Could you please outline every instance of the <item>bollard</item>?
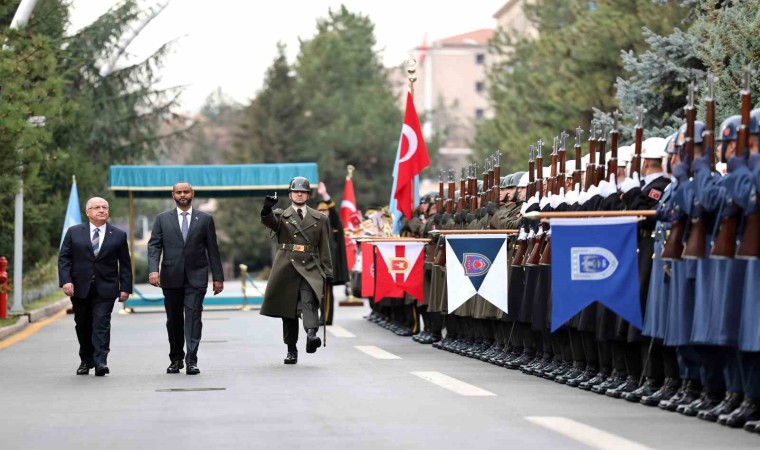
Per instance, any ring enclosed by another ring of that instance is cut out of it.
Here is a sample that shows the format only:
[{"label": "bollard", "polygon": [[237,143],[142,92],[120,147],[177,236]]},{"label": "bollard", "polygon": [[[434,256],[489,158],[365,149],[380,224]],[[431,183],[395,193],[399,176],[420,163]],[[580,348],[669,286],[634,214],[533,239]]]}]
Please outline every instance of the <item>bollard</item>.
[{"label": "bollard", "polygon": [[246,287],[247,279],[247,265],[241,263],[239,266],[242,283],[243,305],[240,309],[243,311],[249,311],[250,307],[248,306],[247,291]]},{"label": "bollard", "polygon": [[7,319],[7,303],[8,281],[8,275],[7,271],[8,261],[4,256],[0,256],[0,319]]}]

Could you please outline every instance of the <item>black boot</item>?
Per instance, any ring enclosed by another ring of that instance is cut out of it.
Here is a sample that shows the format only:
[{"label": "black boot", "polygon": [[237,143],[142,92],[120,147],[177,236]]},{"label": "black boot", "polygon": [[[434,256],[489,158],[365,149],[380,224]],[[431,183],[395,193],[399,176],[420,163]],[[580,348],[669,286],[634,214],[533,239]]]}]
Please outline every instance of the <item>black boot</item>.
[{"label": "black boot", "polygon": [[724,415],[719,418],[718,422],[726,425],[732,428],[739,428],[744,426],[746,422],[760,420],[760,399],[745,398],[739,407],[726,416],[724,421]]},{"label": "black boot", "polygon": [[582,383],[586,383],[594,379],[598,376],[598,371],[596,367],[587,366],[586,370],[577,377],[567,381],[565,384],[571,387],[580,387]]},{"label": "black boot", "polygon": [[604,382],[609,378],[610,374],[609,369],[603,369],[594,376],[594,377],[587,381],[583,382],[578,385],[579,389],[587,391],[591,391],[596,386]]},{"label": "black boot", "polygon": [[659,408],[670,411],[675,412],[678,406],[688,404],[692,402],[698,398],[701,392],[701,383],[697,380],[685,380],[681,388],[674,396],[667,400],[661,401],[658,405]]},{"label": "black boot", "polygon": [[639,385],[638,379],[629,375],[625,380],[625,381],[617,386],[610,388],[606,391],[605,390],[605,395],[610,397],[617,398],[621,398],[623,394],[634,391],[638,389]]},{"label": "black boot", "polygon": [[660,389],[660,385],[655,379],[651,378],[646,378],[646,382],[637,389],[631,392],[627,392],[623,393],[621,397],[627,401],[636,403],[640,402],[643,397],[652,395]]},{"label": "black boot", "polygon": [[668,400],[674,396],[679,389],[681,385],[680,379],[672,378],[666,378],[661,388],[649,396],[644,396],[640,399],[640,403],[646,406],[657,406],[662,400]]},{"label": "black boot", "polygon": [[746,422],[743,428],[747,431],[755,433],[760,433],[760,420],[756,420],[758,421],[750,421]]},{"label": "black boot", "polygon": [[297,362],[298,352],[296,351],[288,351],[284,360],[284,364],[289,364],[289,365],[298,363]]},{"label": "black boot", "polygon": [[317,348],[321,346],[322,343],[320,338],[316,335],[317,329],[312,328],[307,330],[307,340],[306,349],[307,353],[312,353],[316,352]]},{"label": "black boot", "polygon": [[693,402],[687,405],[681,405],[677,408],[677,412],[685,415],[691,417],[697,416],[698,413],[702,411],[707,411],[717,406],[725,396],[725,391],[717,391],[705,389],[705,390],[699,398]]},{"label": "black boot", "polygon": [[716,422],[721,415],[727,415],[739,407],[744,398],[743,393],[731,392],[727,392],[723,400],[717,405],[711,409],[699,411],[697,415],[698,419],[706,420],[712,422]]}]

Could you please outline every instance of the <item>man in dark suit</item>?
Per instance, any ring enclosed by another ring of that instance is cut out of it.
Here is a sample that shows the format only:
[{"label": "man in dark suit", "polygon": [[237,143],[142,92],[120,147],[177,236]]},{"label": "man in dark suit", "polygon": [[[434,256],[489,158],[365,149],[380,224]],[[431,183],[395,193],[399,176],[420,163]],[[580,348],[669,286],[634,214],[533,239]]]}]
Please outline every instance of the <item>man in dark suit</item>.
[{"label": "man in dark suit", "polygon": [[[222,292],[224,278],[213,217],[192,207],[194,192],[189,183],[182,181],[174,185],[172,195],[177,207],[158,215],[155,220],[148,246],[149,281],[151,285],[159,286],[163,289],[167,319],[166,323],[170,348],[170,363],[166,373],[178,373],[183,367],[183,358],[187,365],[186,373],[193,376],[200,373],[197,364],[197,353],[201,337],[203,300],[207,291],[209,266],[212,274],[214,295]],[[187,340],[187,354],[183,349]]]},{"label": "man in dark suit", "polygon": [[132,278],[131,265],[126,232],[106,223],[109,216],[109,206],[107,201],[97,196],[87,201],[85,211],[89,222],[70,227],[67,231],[60,249],[58,263],[59,283],[65,295],[70,296],[73,306],[76,332],[80,347],[79,351],[81,362],[76,375],[88,375],[90,369],[95,367],[95,376],[104,376],[110,372],[106,362],[110,347],[110,323],[115,299],[124,302],[132,291]]}]

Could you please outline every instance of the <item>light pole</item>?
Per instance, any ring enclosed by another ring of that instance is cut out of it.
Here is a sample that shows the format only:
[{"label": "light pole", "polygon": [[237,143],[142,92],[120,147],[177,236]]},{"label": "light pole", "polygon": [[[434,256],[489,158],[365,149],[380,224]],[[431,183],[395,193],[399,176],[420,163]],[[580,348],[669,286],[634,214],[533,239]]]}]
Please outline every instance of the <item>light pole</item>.
[{"label": "light pole", "polygon": [[[21,167],[20,172],[19,189],[15,197],[14,246],[14,260],[13,303],[10,309],[11,313],[23,313],[23,305],[22,298],[23,290],[22,286],[23,276],[23,204],[24,200],[23,195],[23,175]],[[32,116],[27,121],[32,127],[44,127],[45,123],[45,116]],[[20,160],[20,154],[22,151],[20,147],[18,150]]]}]

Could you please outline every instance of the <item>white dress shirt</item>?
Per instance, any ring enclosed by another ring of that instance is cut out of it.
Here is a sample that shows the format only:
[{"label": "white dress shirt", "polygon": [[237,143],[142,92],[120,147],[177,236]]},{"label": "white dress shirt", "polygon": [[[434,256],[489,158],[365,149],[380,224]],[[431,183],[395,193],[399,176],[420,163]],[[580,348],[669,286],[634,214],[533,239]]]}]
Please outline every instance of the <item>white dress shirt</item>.
[{"label": "white dress shirt", "polygon": [[[177,210],[178,216],[178,222],[181,232],[183,218],[182,213],[185,212],[185,211],[181,210],[178,206]],[[186,211],[187,212],[187,216],[188,232],[192,218],[192,207]]]},{"label": "white dress shirt", "polygon": [[90,232],[89,238],[91,242],[92,241],[95,230],[97,229],[99,230],[98,235],[99,233],[99,246],[98,250],[103,247],[102,246],[104,241],[106,228],[106,224],[104,224],[99,227],[90,222],[89,224]]}]

